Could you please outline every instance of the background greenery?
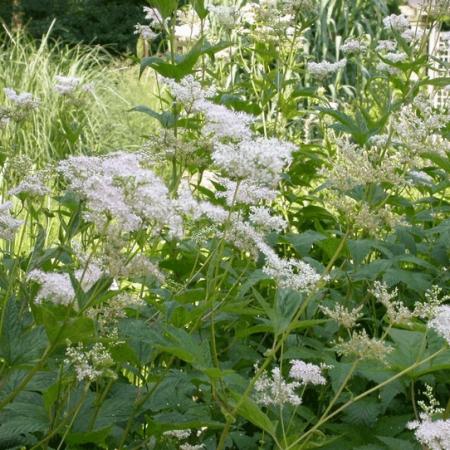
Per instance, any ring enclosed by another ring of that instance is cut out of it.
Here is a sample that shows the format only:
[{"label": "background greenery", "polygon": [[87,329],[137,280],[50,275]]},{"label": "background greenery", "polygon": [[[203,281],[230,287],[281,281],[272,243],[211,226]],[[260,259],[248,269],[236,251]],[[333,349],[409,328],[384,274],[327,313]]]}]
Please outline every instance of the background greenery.
[{"label": "background greenery", "polygon": [[[46,33],[53,20],[57,18],[53,33],[53,38],[59,38],[68,43],[84,43],[106,45],[110,51],[118,53],[133,52],[135,47],[136,39],[132,32],[135,24],[143,20],[142,8],[143,0],[21,0],[20,7],[24,23],[28,24],[28,30],[33,37],[39,38]],[[13,4],[11,0],[0,2],[0,18],[7,24],[11,23]]]}]

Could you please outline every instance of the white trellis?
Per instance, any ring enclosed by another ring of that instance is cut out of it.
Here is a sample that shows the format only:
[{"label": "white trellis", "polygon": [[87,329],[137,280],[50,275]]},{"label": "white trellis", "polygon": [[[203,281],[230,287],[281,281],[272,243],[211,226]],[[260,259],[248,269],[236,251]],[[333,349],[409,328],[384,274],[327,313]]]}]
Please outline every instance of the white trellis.
[{"label": "white trellis", "polygon": [[[429,30],[428,50],[431,66],[428,73],[430,78],[446,77],[450,77],[450,31],[442,31],[436,28]],[[409,0],[408,5],[401,7],[402,13],[407,16],[413,27],[417,27],[426,32],[425,27],[424,4],[423,0]],[[450,107],[450,86],[447,86],[447,89],[435,89],[433,99],[435,106],[440,107]]]},{"label": "white trellis", "polygon": [[[442,63],[435,61],[432,62],[433,68],[430,70],[429,77],[434,78],[446,76],[450,76],[450,32],[440,32],[436,30],[432,30],[429,41],[429,53],[444,63]],[[445,89],[440,89],[435,92],[434,101],[435,105],[441,107],[448,107],[450,103],[450,85]]]}]

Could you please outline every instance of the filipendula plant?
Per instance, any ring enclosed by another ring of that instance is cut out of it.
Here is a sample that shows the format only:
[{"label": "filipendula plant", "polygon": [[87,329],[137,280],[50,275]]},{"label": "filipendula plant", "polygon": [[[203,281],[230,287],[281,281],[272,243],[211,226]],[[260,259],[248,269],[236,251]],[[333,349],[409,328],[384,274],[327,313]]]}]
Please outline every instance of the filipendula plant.
[{"label": "filipendula plant", "polygon": [[[387,16],[382,24],[384,42],[346,41],[346,61],[315,61],[298,54],[303,79],[312,85],[311,101],[298,106],[307,110],[289,132],[290,118],[275,99],[269,118],[268,109],[247,110],[227,101],[231,68],[242,64],[242,55],[228,54],[232,62],[226,66],[214,56],[232,44],[231,20],[241,11],[253,36],[267,7],[277,8],[279,22],[297,2],[260,2],[229,10],[195,1],[189,10],[177,15],[177,2],[152,1],[145,11],[150,29],[167,37],[167,53],[144,58],[142,68],[156,71],[161,111],[144,106],[135,107],[157,121],[161,128],[137,153],[118,151],[102,156],[72,156],[55,163],[55,170],[35,172],[5,192],[0,214],[3,263],[0,274],[2,302],[0,349],[1,366],[0,437],[2,447],[51,448],[258,449],[300,449],[415,448],[448,449],[448,402],[449,316],[448,305],[448,110],[436,107],[429,93],[423,42],[402,16]],[[323,80],[332,80],[355,63],[361,75],[352,95],[341,94]],[[244,98],[264,98],[266,84],[239,85]],[[185,26],[199,21],[199,34],[188,40]],[[209,44],[215,26],[224,42]],[[12,97],[37,101],[33,96],[7,91]],[[385,57],[399,46],[406,55]],[[257,47],[245,50],[256,61]],[[445,76],[432,84],[445,86]],[[40,114],[33,106],[25,114]],[[252,24],[250,13],[259,15]]]}]

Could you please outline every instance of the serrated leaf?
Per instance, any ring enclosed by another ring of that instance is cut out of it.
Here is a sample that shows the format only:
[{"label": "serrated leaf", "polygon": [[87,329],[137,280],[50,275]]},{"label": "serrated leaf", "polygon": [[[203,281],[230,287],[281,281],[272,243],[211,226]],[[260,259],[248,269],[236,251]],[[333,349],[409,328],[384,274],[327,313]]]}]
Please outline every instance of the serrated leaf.
[{"label": "serrated leaf", "polygon": [[376,436],[376,438],[385,444],[389,450],[418,450],[422,448],[417,442],[401,439],[390,437],[380,436]]},{"label": "serrated leaf", "polygon": [[363,425],[371,427],[376,423],[379,416],[382,412],[382,408],[376,399],[368,397],[352,404],[347,407],[344,413],[346,421],[352,424]]}]

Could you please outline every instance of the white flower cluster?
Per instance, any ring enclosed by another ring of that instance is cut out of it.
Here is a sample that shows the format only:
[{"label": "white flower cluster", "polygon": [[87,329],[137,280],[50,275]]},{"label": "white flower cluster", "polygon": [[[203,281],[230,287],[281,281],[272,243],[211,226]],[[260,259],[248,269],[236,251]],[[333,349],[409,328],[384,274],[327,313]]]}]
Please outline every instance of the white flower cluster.
[{"label": "white flower cluster", "polygon": [[16,187],[11,189],[9,192],[10,195],[15,195],[26,194],[33,197],[41,197],[50,194],[51,190],[47,187],[44,181],[44,173],[35,173],[28,176],[20,183]]},{"label": "white flower cluster", "polygon": [[294,379],[299,381],[303,385],[309,384],[314,385],[325,385],[327,381],[326,380],[322,373],[323,370],[331,368],[332,367],[322,363],[319,366],[311,363],[307,363],[301,360],[293,360],[290,362],[291,366],[289,376]]},{"label": "white flower cluster", "polygon": [[229,139],[239,140],[252,137],[249,127],[255,118],[245,113],[234,111],[222,105],[216,104],[207,99],[214,96],[216,93],[215,89],[211,87],[205,89],[201,85],[191,74],[178,81],[162,77],[162,81],[169,89],[173,98],[184,105],[186,110],[189,112],[195,111],[203,114],[205,121],[202,131],[205,136],[214,137],[218,139],[230,138]]},{"label": "white flower cluster", "polygon": [[16,219],[10,215],[10,211],[13,206],[11,202],[7,202],[0,205],[0,239],[10,240],[13,238],[17,230],[23,223],[23,221]]},{"label": "white flower cluster", "polygon": [[130,278],[137,277],[153,277],[161,283],[165,282],[165,276],[160,270],[157,265],[150,261],[144,254],[138,254],[125,264],[124,264],[120,274],[123,276]]},{"label": "white flower cluster", "polygon": [[56,75],[55,78],[54,90],[61,96],[68,96],[72,95],[79,89],[86,92],[93,92],[93,87],[92,83],[83,83],[81,78],[72,76],[68,76]]},{"label": "white flower cluster", "polygon": [[357,39],[347,39],[344,44],[340,47],[340,49],[344,55],[355,55],[366,52],[367,47],[364,43]]},{"label": "white flower cluster", "polygon": [[[207,100],[200,84],[191,77],[177,82],[168,81],[173,96],[193,106],[193,110],[204,113],[206,123],[205,128],[213,141],[212,160],[216,167],[228,177],[215,177],[215,181],[226,188],[215,193],[218,198],[225,198],[228,207],[242,204],[255,206],[260,201],[272,201],[277,195],[276,187],[281,178],[281,173],[292,160],[292,154],[296,148],[292,143],[281,141],[275,138],[253,137],[249,125],[254,118],[245,114],[234,112],[221,105],[216,105]],[[271,215],[267,208],[251,208],[249,222],[219,206],[207,202],[194,199],[187,182],[182,182],[178,191],[177,209],[181,214],[190,215],[195,221],[205,216],[217,225],[226,225],[230,228],[220,235],[244,252],[248,252],[257,259],[259,251],[266,257],[266,263],[263,270],[270,277],[274,278],[280,287],[302,290],[308,290],[314,288],[321,277],[312,267],[301,261],[281,259],[270,246],[265,243],[262,235],[254,227],[264,232],[272,230],[282,231],[287,225],[282,218]]]},{"label": "white flower cluster", "polygon": [[68,346],[66,350],[66,357],[65,362],[66,364],[74,367],[76,374],[77,381],[87,381],[92,382],[103,376],[113,376],[113,374],[109,369],[114,363],[110,353],[107,350],[102,343],[95,343],[90,350],[85,350],[83,344],[79,343],[77,347]]},{"label": "white flower cluster", "polygon": [[243,112],[235,111],[229,109],[223,105],[216,104],[209,101],[204,100],[196,103],[195,106],[196,110],[204,114],[205,120],[205,124],[202,131],[207,136],[212,136],[219,139],[227,138],[237,140],[245,139],[251,137],[251,133],[249,126],[254,122],[255,118]]},{"label": "white flower cluster", "polygon": [[354,331],[348,341],[344,341],[342,338],[338,338],[335,349],[339,355],[350,356],[360,359],[369,359],[378,360],[384,363],[388,354],[393,351],[392,347],[385,344],[383,340],[369,337],[366,331],[362,330],[363,331]]},{"label": "white flower cluster", "polygon": [[358,321],[363,315],[361,311],[364,305],[361,305],[358,307],[350,310],[342,305],[336,304],[333,309],[320,305],[319,308],[324,314],[332,319],[345,328],[349,329],[354,328]]},{"label": "white flower cluster", "polygon": [[397,42],[392,40],[379,40],[375,49],[375,50],[379,52],[387,51],[391,52],[396,50],[397,46]]},{"label": "white flower cluster", "polygon": [[134,33],[135,35],[139,35],[145,40],[150,41],[155,39],[158,35],[158,33],[156,33],[152,30],[150,26],[146,25],[142,25],[138,23],[138,24],[135,25],[135,29]]},{"label": "white flower cluster", "polygon": [[152,27],[156,28],[160,28],[164,22],[163,18],[159,12],[155,7],[148,7],[146,6],[142,8],[145,14],[145,19],[149,21],[150,21]]},{"label": "white flower cluster", "polygon": [[258,40],[271,40],[275,41],[279,36],[293,36],[300,22],[298,15],[308,16],[317,12],[317,2],[313,0],[304,0],[300,1],[296,0],[260,0],[258,3],[251,1],[244,4],[240,11],[240,17],[237,19],[240,24],[239,33],[249,35]]},{"label": "white flower cluster", "polygon": [[407,54],[403,52],[389,52],[383,56],[386,60],[394,64],[397,63],[404,62],[407,58]]},{"label": "white flower cluster", "polygon": [[297,406],[302,403],[302,398],[295,392],[301,384],[299,381],[288,382],[283,379],[280,368],[277,367],[271,370],[271,376],[265,372],[261,376],[256,382],[254,387],[255,393],[255,400],[260,404],[264,406],[281,406],[287,404]]},{"label": "white flower cluster", "polygon": [[425,152],[432,152],[443,156],[444,158],[450,151],[450,140],[442,136],[441,130],[445,128],[450,120],[450,114],[438,111],[433,106],[432,99],[424,96],[419,96],[414,99],[413,104],[408,104],[402,107],[400,111],[392,117],[391,124],[395,139],[402,145],[402,152],[404,160],[413,168],[417,163],[415,157]]},{"label": "white flower cluster", "polygon": [[40,289],[35,300],[38,305],[45,300],[51,301],[53,303],[67,306],[73,304],[75,297],[75,293],[69,276],[67,273],[45,272],[38,269],[33,269],[28,275],[27,279],[36,282],[41,285]]},{"label": "white flower cluster", "polygon": [[426,446],[430,450],[450,450],[450,420],[444,420],[442,419],[434,420],[426,414],[422,413],[420,415],[420,420],[409,422],[407,426],[409,429],[414,430],[415,437],[421,444]]},{"label": "white flower cluster", "polygon": [[191,430],[189,429],[183,429],[181,430],[171,430],[163,432],[163,435],[168,437],[172,437],[179,440],[187,439],[191,434]]},{"label": "white flower cluster", "polygon": [[270,277],[276,280],[279,287],[299,291],[309,291],[315,288],[321,279],[327,280],[329,277],[323,277],[318,273],[308,264],[300,260],[290,259],[282,259],[269,247],[265,245],[262,252],[266,258],[266,263],[263,268],[263,272]]},{"label": "white flower cluster", "polygon": [[159,30],[165,26],[165,21],[157,9],[153,7],[147,7],[142,7],[145,14],[145,19],[149,21],[149,25],[142,25],[139,23],[135,25],[135,29],[134,34],[140,36],[143,40],[147,41],[151,41],[155,39],[158,35],[154,30]]},{"label": "white flower cluster", "polygon": [[434,319],[437,315],[440,309],[441,305],[445,302],[450,300],[450,295],[442,295],[443,289],[437,285],[433,285],[432,287],[425,292],[425,302],[416,302],[414,311],[416,316],[425,319]]},{"label": "white flower cluster", "polygon": [[277,231],[279,232],[287,228],[287,223],[282,217],[278,216],[272,215],[269,209],[261,206],[257,207],[253,205],[250,209],[250,213],[249,218],[250,222],[259,229],[266,231]]},{"label": "white flower cluster", "polygon": [[277,196],[279,192],[275,189],[270,187],[254,184],[249,180],[243,180],[239,182],[239,187],[237,182],[223,177],[216,177],[216,181],[222,185],[225,189],[225,191],[216,191],[215,195],[218,198],[224,198],[228,206],[239,204],[253,205],[265,201],[272,202]]},{"label": "white flower cluster", "polygon": [[327,382],[322,373],[323,370],[330,368],[330,366],[323,364],[317,365],[299,360],[292,360],[290,363],[289,377],[295,380],[289,382],[284,379],[282,375],[279,367],[272,368],[270,375],[265,371],[256,382],[254,387],[255,393],[255,400],[263,406],[282,406],[285,404],[290,404],[294,406],[299,406],[302,402],[302,398],[298,395],[296,391],[300,386],[311,385],[323,385]]},{"label": "white flower cluster", "polygon": [[401,166],[401,162],[398,157],[394,154],[389,157],[380,160],[378,150],[370,148],[364,148],[352,143],[348,138],[336,139],[337,149],[332,165],[329,169],[323,168],[320,173],[326,178],[329,184],[343,191],[349,190],[357,186],[369,183],[387,182],[394,184],[403,184],[403,178],[397,172]]},{"label": "white flower cluster", "polygon": [[217,93],[213,87],[206,88],[208,89],[203,88],[199,81],[196,80],[193,75],[188,75],[177,82],[170,78],[162,77],[160,78],[162,82],[170,91],[172,96],[176,101],[181,103],[186,106],[189,111],[195,104],[214,96]]},{"label": "white flower cluster", "polygon": [[383,24],[385,29],[392,30],[396,32],[401,33],[410,28],[410,23],[406,16],[401,14],[399,15],[391,14],[393,15],[388,16],[383,19]]},{"label": "white flower cluster", "polygon": [[201,450],[205,449],[205,448],[204,444],[193,444],[185,443],[180,445],[179,450]]},{"label": "white flower cluster", "polygon": [[112,220],[122,231],[135,231],[144,226],[152,225],[155,234],[167,226],[172,236],[182,236],[182,219],[176,212],[167,188],[163,181],[150,170],[143,167],[144,161],[144,156],[136,153],[125,153],[120,152],[101,157],[89,157],[85,156],[73,157],[61,162],[56,169],[68,180],[70,189],[78,193],[86,202],[87,211],[84,218],[103,229]]},{"label": "white flower cluster", "polygon": [[324,61],[318,63],[316,62],[310,62],[307,64],[307,68],[310,74],[315,78],[319,79],[323,79],[330,75],[335,73],[346,66],[347,61],[345,58],[333,63],[329,62],[324,60]]},{"label": "white flower cluster", "polygon": [[412,43],[418,41],[422,38],[424,34],[423,30],[417,27],[409,29],[408,29],[404,31],[401,35],[402,38],[409,43]]},{"label": "white flower cluster", "polygon": [[439,307],[438,306],[435,316],[429,323],[429,327],[433,329],[441,336],[446,340],[450,346],[450,305],[443,305]]},{"label": "white flower cluster", "polygon": [[176,208],[180,213],[191,216],[193,220],[197,220],[204,216],[216,224],[223,224],[227,219],[230,213],[220,206],[214,205],[209,202],[196,200],[193,196],[187,181],[183,180],[178,190],[178,198],[176,202]]},{"label": "white flower cluster", "polygon": [[407,428],[415,431],[414,433],[417,440],[429,450],[450,450],[450,420],[437,419],[433,421],[433,418],[444,413],[445,409],[441,408],[433,393],[433,388],[427,384],[424,393],[427,400],[418,401],[418,405],[422,411],[419,415],[419,420],[412,421],[407,424]]},{"label": "white flower cluster", "polygon": [[389,292],[387,286],[384,282],[375,281],[373,288],[370,292],[386,309],[386,314],[391,324],[409,324],[414,316],[414,312],[409,310],[403,303],[402,301],[396,299],[398,296],[398,289],[396,288]]},{"label": "white flower cluster", "polygon": [[34,97],[33,94],[27,92],[17,93],[14,89],[10,88],[4,88],[3,90],[6,97],[9,100],[13,103],[18,107],[23,109],[30,110],[37,109],[40,104],[40,100]]},{"label": "white flower cluster", "polygon": [[219,6],[209,5],[207,8],[209,12],[210,16],[214,17],[218,24],[225,27],[232,27],[235,23],[237,19],[237,11],[234,7],[230,6],[220,5]]},{"label": "white flower cluster", "polygon": [[214,163],[228,175],[231,179],[241,180],[245,179],[252,180],[253,184],[274,186],[278,183],[282,170],[292,161],[292,154],[296,147],[290,143],[281,141],[275,138],[268,138],[259,137],[252,139],[246,139],[236,143],[216,143],[212,156]]}]

